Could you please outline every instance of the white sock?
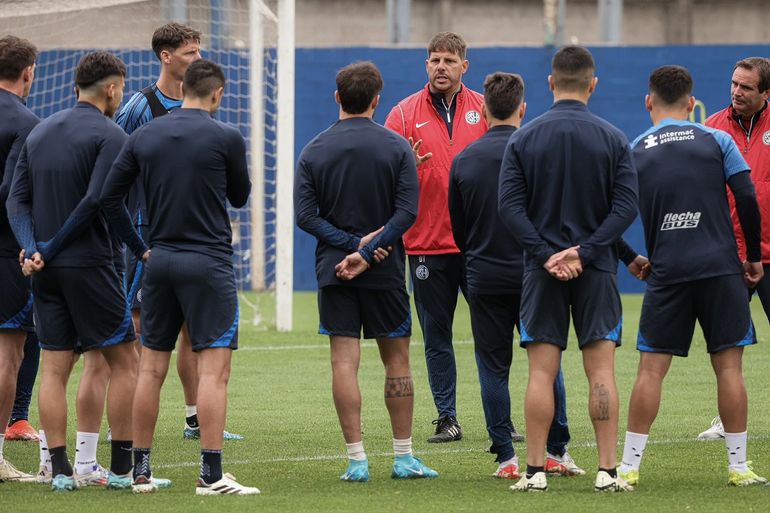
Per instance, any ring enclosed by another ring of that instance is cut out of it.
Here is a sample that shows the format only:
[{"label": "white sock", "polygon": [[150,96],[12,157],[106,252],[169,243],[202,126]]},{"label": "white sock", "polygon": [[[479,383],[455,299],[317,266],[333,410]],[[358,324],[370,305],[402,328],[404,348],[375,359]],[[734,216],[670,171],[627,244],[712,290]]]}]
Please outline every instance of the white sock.
[{"label": "white sock", "polygon": [[75,465],[74,470],[76,474],[86,474],[92,472],[97,464],[97,449],[99,433],[77,432],[76,443]]},{"label": "white sock", "polygon": [[347,455],[350,460],[363,461],[367,459],[366,453],[365,453],[362,440],[361,442],[346,444]]},{"label": "white sock", "polygon": [[1,464],[4,460],[3,449],[5,438],[5,433],[1,433],[3,434],[0,434],[0,462]]},{"label": "white sock", "polygon": [[393,438],[393,443],[394,455],[397,456],[412,455],[412,438],[410,437],[406,439],[397,439]]},{"label": "white sock", "polygon": [[747,432],[745,431],[741,433],[729,433],[725,432],[725,440],[727,451],[729,469],[744,472],[748,471],[747,458],[747,452],[746,448],[747,442]]},{"label": "white sock", "polygon": [[39,434],[40,440],[39,444],[40,462],[40,466],[45,468],[48,472],[52,472],[52,466],[50,454],[48,448],[47,439],[44,430],[40,429]]},{"label": "white sock", "polygon": [[631,470],[638,470],[640,466],[643,454],[648,440],[649,434],[640,434],[626,431],[622,462],[620,468],[621,472],[628,472]]},{"label": "white sock", "polygon": [[504,468],[509,465],[513,464],[517,466],[517,468],[519,463],[518,461],[518,457],[515,455],[510,459],[499,463],[498,469],[500,469]]},{"label": "white sock", "polygon": [[186,417],[190,417],[194,415],[197,415],[197,405],[185,405],[185,411],[186,411],[185,415]]}]

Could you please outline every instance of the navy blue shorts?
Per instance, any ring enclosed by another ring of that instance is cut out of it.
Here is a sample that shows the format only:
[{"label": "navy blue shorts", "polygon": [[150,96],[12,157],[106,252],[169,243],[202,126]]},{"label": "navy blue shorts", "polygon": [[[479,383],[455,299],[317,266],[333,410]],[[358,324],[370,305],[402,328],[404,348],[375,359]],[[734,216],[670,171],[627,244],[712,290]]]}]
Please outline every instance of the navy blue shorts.
[{"label": "navy blue shorts", "polygon": [[715,353],[725,349],[755,344],[757,340],[751,318],[747,288],[741,275],[729,275],[670,285],[648,285],[643,302],[636,348],[641,351],[665,353],[680,356],[687,356],[691,345],[696,320],[703,330],[708,353]]},{"label": "navy blue shorts", "polygon": [[566,350],[571,314],[580,349],[590,342],[601,340],[609,340],[621,345],[622,309],[616,282],[616,274],[604,272],[588,267],[578,278],[567,281],[559,281],[544,270],[524,271],[521,304],[520,330],[522,347],[531,342],[544,342],[554,344]]},{"label": "navy blue shorts", "polygon": [[320,322],[319,333],[325,335],[361,338],[361,329],[365,339],[395,338],[411,336],[411,312],[408,295],[404,286],[396,289],[384,290],[345,286],[329,285],[318,290],[318,303]]},{"label": "navy blue shorts", "polygon": [[64,350],[83,352],[135,340],[135,335],[131,318],[131,313],[126,304],[123,284],[114,267],[110,265],[86,268],[76,267],[47,267],[32,278],[33,299],[36,330],[41,348],[48,350]]},{"label": "navy blue shorts", "polygon": [[0,329],[20,329],[31,332],[34,328],[32,317],[32,299],[29,279],[23,276],[18,259],[14,257],[0,257],[0,282],[3,288],[0,298]]},{"label": "navy blue shorts", "polygon": [[216,347],[238,348],[238,300],[233,266],[231,262],[194,252],[184,251],[171,252],[153,249],[151,257],[144,267],[141,319],[143,345],[156,351],[172,351],[182,326],[186,320],[193,351]]}]

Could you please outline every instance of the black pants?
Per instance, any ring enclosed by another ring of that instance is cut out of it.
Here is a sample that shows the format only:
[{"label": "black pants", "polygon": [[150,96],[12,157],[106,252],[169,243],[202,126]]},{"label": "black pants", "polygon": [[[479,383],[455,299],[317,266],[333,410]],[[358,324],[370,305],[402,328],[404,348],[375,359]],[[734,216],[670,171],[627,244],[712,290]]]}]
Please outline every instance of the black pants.
[{"label": "black pants", "polygon": [[426,361],[430,386],[439,417],[456,416],[456,365],[452,342],[452,327],[459,289],[466,295],[464,262],[460,253],[439,255],[409,255],[410,273],[413,285],[416,309],[424,340]]}]

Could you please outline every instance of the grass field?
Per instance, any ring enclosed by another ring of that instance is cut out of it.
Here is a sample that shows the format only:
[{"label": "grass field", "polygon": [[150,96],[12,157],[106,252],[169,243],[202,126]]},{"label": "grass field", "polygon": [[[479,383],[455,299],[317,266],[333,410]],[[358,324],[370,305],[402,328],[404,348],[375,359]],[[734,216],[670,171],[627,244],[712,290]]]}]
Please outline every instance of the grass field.
[{"label": "grass field", "polygon": [[[163,390],[160,416],[153,451],[154,473],[174,480],[174,487],[150,496],[133,497],[130,493],[90,489],[54,496],[47,487],[31,484],[0,484],[0,496],[5,512],[49,510],[60,512],[176,511],[185,512],[224,508],[228,511],[305,512],[391,512],[515,511],[537,512],[762,511],[770,509],[770,487],[728,489],[724,442],[696,442],[695,437],[715,415],[715,382],[699,329],[690,358],[675,360],[665,387],[663,403],[642,466],[641,485],[634,494],[603,495],[592,492],[597,463],[591,426],[586,411],[587,387],[574,337],[564,359],[572,440],[570,452],[589,473],[584,477],[551,479],[548,494],[514,494],[507,489],[511,483],[490,477],[495,468],[484,426],[467,309],[462,300],[455,319],[455,347],[458,363],[458,414],[466,437],[460,442],[443,445],[426,444],[435,412],[429,391],[419,329],[416,325],[411,358],[416,387],[414,435],[416,452],[442,475],[436,480],[396,482],[390,479],[391,437],[382,397],[383,370],[374,344],[364,342],[360,378],[364,399],[363,416],[365,445],[370,459],[371,481],[362,485],[337,481],[345,466],[344,446],[331,399],[328,339],[316,334],[317,318],[314,294],[295,294],[295,332],[288,334],[241,329],[239,350],[234,354],[227,428],[246,437],[245,441],[225,443],[224,468],[246,484],[262,488],[258,497],[198,498],[194,495],[199,455],[197,442],[182,441],[183,399],[178,377],[172,371]],[[746,350],[745,371],[750,401],[749,428],[749,454],[759,475],[770,475],[770,424],[766,392],[770,387],[770,330],[757,301],[753,304],[760,344]],[[617,375],[621,407],[621,435],[625,430],[627,404],[638,361],[635,340],[642,296],[625,296],[624,346],[617,353]],[[526,360],[524,350],[515,350],[511,384],[514,423],[523,431],[523,393],[526,382]],[[9,442],[5,444],[5,455],[23,470],[37,469],[38,451],[36,444]],[[109,465],[109,445],[100,445],[99,462]],[[74,411],[74,383],[70,388],[70,411]],[[74,424],[70,422],[70,444],[74,444]],[[517,450],[523,458],[526,448],[518,443]],[[37,412],[34,406],[31,419],[37,426]]]}]

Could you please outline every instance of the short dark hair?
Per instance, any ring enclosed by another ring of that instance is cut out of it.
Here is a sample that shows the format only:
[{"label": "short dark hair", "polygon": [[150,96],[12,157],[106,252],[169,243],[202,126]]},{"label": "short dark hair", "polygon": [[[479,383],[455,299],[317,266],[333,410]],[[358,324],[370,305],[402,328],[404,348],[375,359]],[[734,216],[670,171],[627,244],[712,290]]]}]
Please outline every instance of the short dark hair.
[{"label": "short dark hair", "polygon": [[126,77],[126,67],[122,60],[111,53],[104,51],[99,51],[85,54],[81,59],[75,71],[75,80],[76,84],[79,89],[85,89],[106,78],[112,76]]},{"label": "short dark hair", "polygon": [[653,102],[660,102],[664,105],[673,105],[685,102],[689,99],[693,88],[693,80],[688,70],[682,66],[676,65],[665,65],[655,69],[649,77],[649,91]]},{"label": "short dark hair", "polygon": [[435,52],[449,52],[458,55],[461,59],[465,59],[467,45],[463,38],[458,34],[451,32],[438,32],[431,40],[427,48],[428,54]]},{"label": "short dark hair", "polygon": [[336,84],[342,110],[349,114],[361,114],[368,110],[375,97],[382,91],[384,83],[379,69],[370,60],[351,64],[339,70],[336,76]]},{"label": "short dark hair", "polygon": [[32,43],[25,39],[10,35],[0,38],[0,80],[10,80],[14,81],[19,79],[25,69],[35,63],[37,55],[37,49]]},{"label": "short dark hair", "polygon": [[524,96],[524,82],[520,75],[516,74],[500,72],[496,72],[486,76],[483,86],[484,88],[484,102],[487,110],[491,116],[497,119],[502,120],[509,118],[521,104]]},{"label": "short dark hair", "polygon": [[569,45],[561,48],[557,51],[552,60],[552,74],[555,87],[561,90],[575,92],[587,90],[590,85],[595,73],[595,63],[591,54],[586,48],[575,45]]},{"label": "short dark hair", "polygon": [[759,81],[758,88],[760,92],[770,89],[770,59],[762,57],[749,57],[739,61],[736,63],[733,71],[739,67],[750,70],[756,69],[759,73]]},{"label": "short dark hair", "polygon": [[188,66],[183,79],[184,95],[199,98],[204,98],[220,87],[224,87],[226,81],[224,73],[221,67],[212,61],[204,59],[199,59]]},{"label": "short dark hair", "polygon": [[201,32],[189,26],[174,22],[163,25],[155,30],[152,37],[152,48],[157,57],[160,59],[160,55],[163,50],[172,51],[184,45],[186,42],[191,40],[200,43],[201,37]]}]

